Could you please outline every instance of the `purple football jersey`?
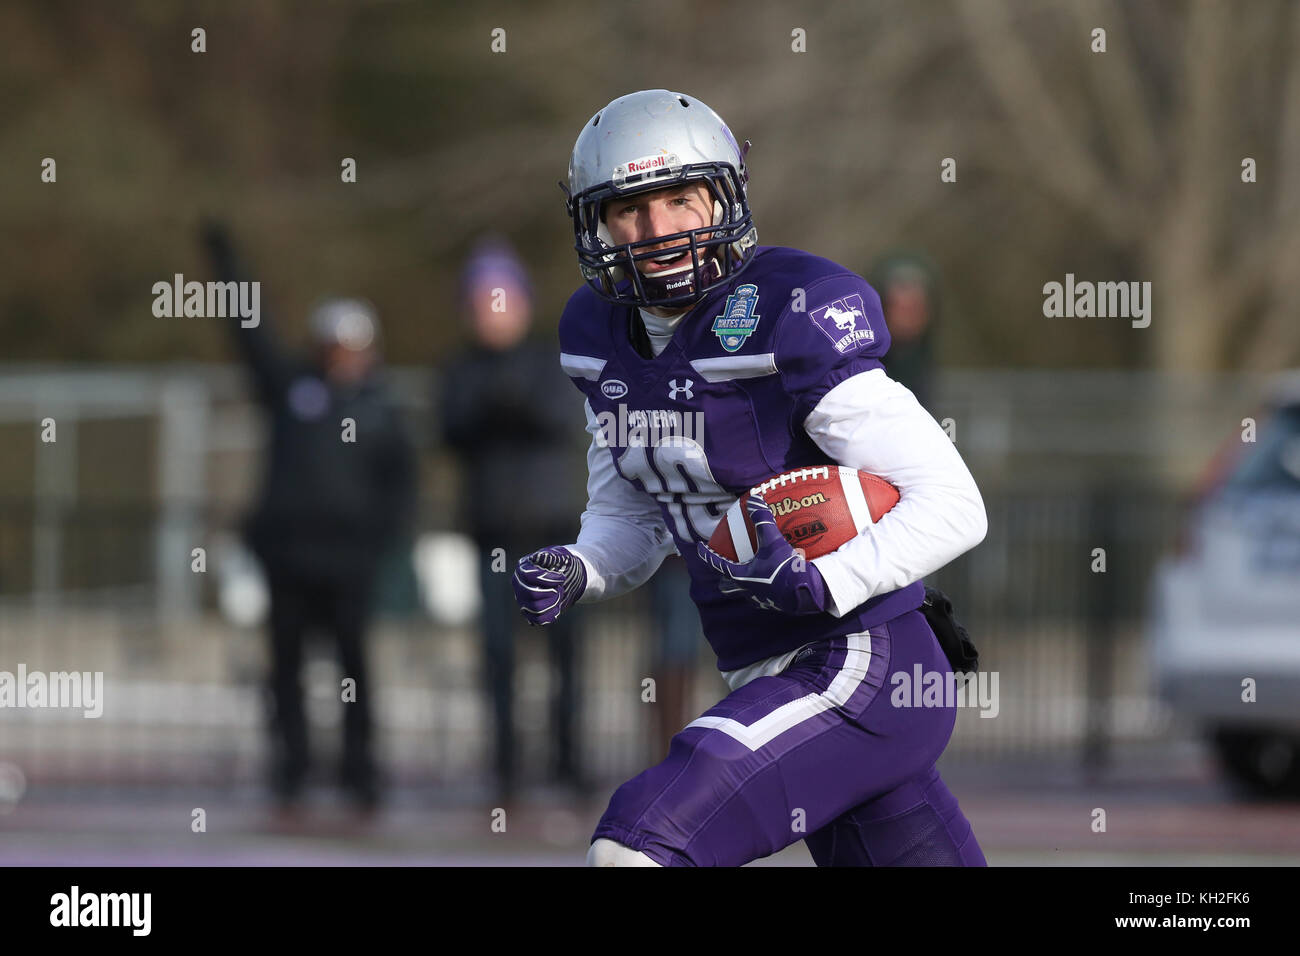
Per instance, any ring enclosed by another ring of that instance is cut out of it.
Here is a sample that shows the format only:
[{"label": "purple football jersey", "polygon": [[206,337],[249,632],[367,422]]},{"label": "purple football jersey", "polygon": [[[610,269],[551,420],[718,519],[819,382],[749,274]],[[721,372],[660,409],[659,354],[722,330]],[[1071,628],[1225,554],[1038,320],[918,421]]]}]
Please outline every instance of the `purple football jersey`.
[{"label": "purple football jersey", "polygon": [[646,336],[636,309],[610,305],[585,286],[569,299],[559,326],[562,365],[591,405],[619,475],[655,498],[690,572],[692,596],[721,671],[734,670],[810,643],[861,632],[921,606],[925,590],[921,582],[875,597],[839,619],[829,614],[795,616],[768,609],[698,559],[695,542],[707,541],[728,508],[741,494],[771,475],[799,467],[832,463],[801,425],[827,391],[853,375],[879,367],[890,343],[877,294],[862,278],[834,262],[794,249],[760,246],[751,264],[727,285],[704,298],[682,321],[658,358],[633,341]]}]

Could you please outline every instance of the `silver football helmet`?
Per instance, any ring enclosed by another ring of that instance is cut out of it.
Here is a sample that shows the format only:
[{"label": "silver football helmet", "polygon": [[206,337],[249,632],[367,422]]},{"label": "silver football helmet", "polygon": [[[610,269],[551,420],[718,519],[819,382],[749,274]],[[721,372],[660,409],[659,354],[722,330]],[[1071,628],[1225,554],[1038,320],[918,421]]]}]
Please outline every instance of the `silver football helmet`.
[{"label": "silver football helmet", "polygon": [[[687,95],[665,90],[646,90],[620,97],[595,114],[579,134],[568,171],[567,207],[575,228],[575,245],[583,277],[601,297],[616,304],[669,307],[691,305],[739,274],[753,258],[758,238],[746,197],[748,141],[741,147],[720,117],[709,106]],[[713,196],[713,225],[616,246],[603,220],[602,206],[607,200],[688,182],[702,182]],[[634,266],[637,261],[663,257],[665,241],[689,247],[689,261],[675,268],[645,276]]]}]

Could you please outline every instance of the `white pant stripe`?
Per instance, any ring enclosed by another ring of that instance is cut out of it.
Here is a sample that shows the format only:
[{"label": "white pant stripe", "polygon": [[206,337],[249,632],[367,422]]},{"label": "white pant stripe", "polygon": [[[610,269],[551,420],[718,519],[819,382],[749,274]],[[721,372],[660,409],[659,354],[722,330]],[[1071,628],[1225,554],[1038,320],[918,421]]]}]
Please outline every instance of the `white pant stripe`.
[{"label": "white pant stripe", "polygon": [[869,632],[847,635],[847,653],[845,662],[826,690],[819,694],[811,694],[783,704],[750,725],[745,725],[730,717],[703,716],[688,724],[686,728],[699,727],[721,731],[754,751],[769,743],[782,733],[813,717],[835,707],[844,705],[865,679],[871,656]]}]

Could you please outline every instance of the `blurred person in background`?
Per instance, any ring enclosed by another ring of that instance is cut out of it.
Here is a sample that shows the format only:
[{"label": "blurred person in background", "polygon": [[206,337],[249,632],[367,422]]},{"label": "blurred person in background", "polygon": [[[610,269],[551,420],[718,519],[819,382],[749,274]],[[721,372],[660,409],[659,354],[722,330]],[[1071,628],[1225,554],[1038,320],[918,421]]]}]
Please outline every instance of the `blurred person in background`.
[{"label": "blurred person in background", "polygon": [[656,678],[656,702],[652,727],[653,745],[662,756],[668,754],[673,736],[695,717],[694,697],[695,673],[704,636],[698,612],[691,598],[689,573],[682,558],[675,554],[667,557],[648,583],[654,650],[650,672]]},{"label": "blurred person in background", "polygon": [[[369,679],[364,642],[373,611],[373,595],[380,561],[404,538],[414,517],[416,467],[413,446],[380,372],[377,315],[368,303],[353,299],[328,299],[312,310],[306,354],[290,354],[278,341],[264,309],[259,324],[246,328],[237,320],[226,322],[252,378],[257,398],[269,420],[269,453],[260,492],[243,528],[246,542],[262,565],[270,592],[272,787],[282,809],[293,809],[300,799],[311,761],[301,682],[305,633],[315,628],[331,633],[337,642],[343,679],[356,681],[352,688],[342,687],[344,736],[339,780],[356,808],[373,811],[381,795],[372,742],[373,685]],[[248,280],[224,228],[210,223],[203,228],[203,242],[220,282]]]},{"label": "blurred person in background", "polygon": [[938,317],[938,280],[935,268],[922,256],[902,251],[886,254],[874,263],[869,273],[871,283],[879,292],[883,313],[892,344],[882,361],[889,376],[909,389],[925,409],[931,410],[934,380],[934,340]]},{"label": "blurred person in background", "polygon": [[[461,277],[461,311],[473,339],[469,346],[445,363],[441,385],[441,437],[462,465],[465,507],[460,517],[480,550],[484,680],[494,719],[495,745],[494,761],[499,800],[513,800],[518,782],[514,714],[515,638],[521,621],[512,596],[510,570],[538,536],[572,534],[574,496],[583,488],[583,477],[575,466],[568,383],[556,360],[553,342],[532,338],[532,290],[526,269],[505,241],[490,236],[480,241],[468,258]],[[566,626],[546,629],[552,672],[551,720],[554,749],[550,771],[552,781],[581,792],[584,787],[576,728],[579,708],[578,651],[574,622],[566,617]]]}]

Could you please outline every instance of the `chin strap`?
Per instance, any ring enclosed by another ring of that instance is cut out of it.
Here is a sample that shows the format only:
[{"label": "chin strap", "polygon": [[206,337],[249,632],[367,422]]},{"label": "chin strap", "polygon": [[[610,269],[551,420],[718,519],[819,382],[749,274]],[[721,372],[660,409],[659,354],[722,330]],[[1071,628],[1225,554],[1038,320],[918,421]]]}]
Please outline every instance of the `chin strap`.
[{"label": "chin strap", "polygon": [[[645,290],[648,306],[654,306],[656,302],[695,291],[695,277],[693,265],[688,265],[683,269],[674,273],[651,276],[641,275],[641,287]],[[699,278],[705,287],[721,278],[722,268],[715,255],[711,255],[700,263]]]}]

